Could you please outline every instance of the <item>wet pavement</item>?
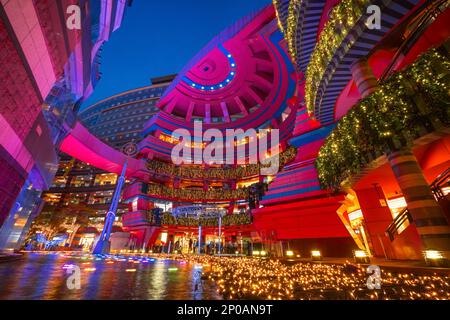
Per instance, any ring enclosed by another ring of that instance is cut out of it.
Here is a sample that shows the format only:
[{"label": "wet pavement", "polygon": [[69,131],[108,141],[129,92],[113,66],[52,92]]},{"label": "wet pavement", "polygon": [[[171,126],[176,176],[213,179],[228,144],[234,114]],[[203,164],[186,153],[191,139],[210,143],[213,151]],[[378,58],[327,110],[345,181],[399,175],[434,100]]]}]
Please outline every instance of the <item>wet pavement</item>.
[{"label": "wet pavement", "polygon": [[141,300],[152,300],[156,299],[173,300],[222,299],[222,295],[217,294],[215,283],[201,279],[201,266],[180,261],[126,256],[119,257],[93,256],[89,255],[58,253],[26,253],[21,260],[0,263],[0,299],[31,299],[96,300],[107,299],[128,300],[132,299]]}]

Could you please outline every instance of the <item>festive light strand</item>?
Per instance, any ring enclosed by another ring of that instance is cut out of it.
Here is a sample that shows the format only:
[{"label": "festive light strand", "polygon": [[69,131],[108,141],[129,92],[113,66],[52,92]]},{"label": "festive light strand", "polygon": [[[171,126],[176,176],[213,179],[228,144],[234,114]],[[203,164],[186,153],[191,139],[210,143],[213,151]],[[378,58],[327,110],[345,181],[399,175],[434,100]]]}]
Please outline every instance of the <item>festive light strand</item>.
[{"label": "festive light strand", "polygon": [[[343,0],[332,9],[329,19],[321,33],[308,65],[305,80],[305,99],[308,111],[312,114],[314,111],[315,102],[317,91],[327,68],[334,54],[341,45],[343,41],[359,20],[363,15],[365,6],[371,2],[368,0]],[[295,39],[296,32],[291,34],[287,33],[287,39]]]},{"label": "festive light strand", "polygon": [[375,159],[384,154],[410,144],[417,138],[431,132],[450,125],[450,60],[433,49],[420,57],[417,61],[403,71],[395,74],[379,86],[377,91],[357,104],[343,117],[327,139],[321,149],[315,163],[321,184],[323,188],[338,189],[343,181],[350,178]]}]

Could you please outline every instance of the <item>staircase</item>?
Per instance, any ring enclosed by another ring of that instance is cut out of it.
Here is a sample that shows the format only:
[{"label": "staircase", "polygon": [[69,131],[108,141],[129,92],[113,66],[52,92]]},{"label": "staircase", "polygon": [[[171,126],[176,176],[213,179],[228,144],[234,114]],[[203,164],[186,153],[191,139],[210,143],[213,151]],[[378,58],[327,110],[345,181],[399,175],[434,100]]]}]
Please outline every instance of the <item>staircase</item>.
[{"label": "staircase", "polygon": [[[450,221],[450,208],[448,196],[448,193],[445,192],[445,189],[450,187],[450,167],[442,173],[431,183],[430,188],[439,204],[441,205],[446,215],[448,220]],[[414,222],[410,214],[406,208],[401,212],[388,227],[386,231],[386,234],[392,242],[395,238],[395,236],[399,234],[398,230],[401,228],[405,221]]]}]

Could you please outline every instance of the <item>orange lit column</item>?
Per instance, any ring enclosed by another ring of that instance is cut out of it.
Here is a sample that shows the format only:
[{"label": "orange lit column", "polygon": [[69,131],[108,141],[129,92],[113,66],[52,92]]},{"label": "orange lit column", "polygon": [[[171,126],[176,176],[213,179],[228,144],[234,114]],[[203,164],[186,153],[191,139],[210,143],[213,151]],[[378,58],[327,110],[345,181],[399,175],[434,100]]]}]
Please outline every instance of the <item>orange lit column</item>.
[{"label": "orange lit column", "polygon": [[380,186],[373,186],[373,187],[355,191],[357,192],[358,200],[364,219],[365,229],[369,235],[370,239],[372,254],[377,257],[382,257],[393,258],[392,251],[389,239],[385,236],[385,232],[392,220],[392,215],[387,203],[383,190]]},{"label": "orange lit column", "polygon": [[405,148],[388,155],[389,162],[404,196],[406,201],[408,210],[413,218],[414,222],[425,248],[441,251],[445,255],[447,259],[450,259],[450,228],[444,212],[435,199],[419,165],[417,160],[411,150]]}]

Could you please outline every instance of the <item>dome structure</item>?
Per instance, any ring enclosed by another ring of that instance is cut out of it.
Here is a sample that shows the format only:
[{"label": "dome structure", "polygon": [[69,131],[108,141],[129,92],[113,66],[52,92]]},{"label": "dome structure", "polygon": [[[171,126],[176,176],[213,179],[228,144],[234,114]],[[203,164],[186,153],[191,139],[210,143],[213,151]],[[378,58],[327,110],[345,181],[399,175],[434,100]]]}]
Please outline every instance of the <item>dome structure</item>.
[{"label": "dome structure", "polygon": [[172,147],[169,137],[175,129],[183,128],[193,132],[195,122],[202,121],[204,131],[211,128],[221,130],[224,134],[227,129],[280,129],[280,141],[286,141],[293,129],[295,117],[296,105],[291,102],[296,93],[297,80],[294,67],[290,60],[283,34],[279,31],[273,6],[269,6],[241,20],[217,36],[188,63],[165,92],[158,104],[161,111],[146,124],[143,132],[145,139],[140,145],[143,156],[168,160]]}]

